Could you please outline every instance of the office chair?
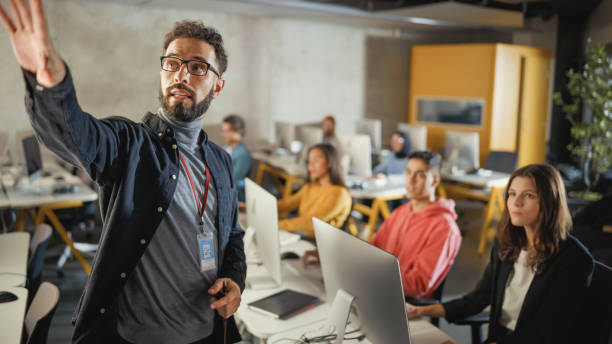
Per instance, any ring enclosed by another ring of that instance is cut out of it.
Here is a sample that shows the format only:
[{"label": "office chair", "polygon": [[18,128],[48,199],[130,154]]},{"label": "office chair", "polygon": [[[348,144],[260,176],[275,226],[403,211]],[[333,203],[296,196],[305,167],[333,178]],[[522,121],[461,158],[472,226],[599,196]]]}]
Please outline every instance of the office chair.
[{"label": "office chair", "polygon": [[595,261],[595,267],[592,278],[591,284],[586,292],[584,302],[577,316],[578,322],[574,335],[577,337],[572,341],[574,342],[609,344],[609,342],[612,337],[612,295],[610,292],[612,289],[612,269],[601,262]]},{"label": "office chair", "polygon": [[54,285],[47,282],[43,282],[35,295],[31,305],[29,307],[25,317],[25,326],[26,336],[23,336],[22,343],[31,344],[43,344],[47,342],[48,333],[51,321],[56,310],[59,298],[59,289]]},{"label": "office chair", "polygon": [[[84,231],[88,240],[92,238],[95,227],[96,209],[96,202],[84,202],[82,207],[76,208],[61,209],[54,211],[60,221],[65,226],[69,236],[72,237],[76,230]],[[68,259],[73,256],[69,246],[66,245],[57,263],[57,273],[59,277],[63,277],[63,267]],[[78,168],[64,164],[63,167],[69,170],[72,174],[80,177],[85,184],[89,184],[90,187],[95,190],[95,183],[83,174]],[[98,245],[84,242],[75,242],[74,245],[80,252],[92,254],[97,250]]]},{"label": "office chair", "polygon": [[41,283],[42,275],[42,270],[43,268],[45,255],[48,243],[52,233],[52,227],[43,223],[37,227],[31,240],[30,247],[30,257],[28,262],[27,275],[28,303],[29,306]]},{"label": "office chair", "polygon": [[[437,304],[441,303],[444,286],[448,275],[448,273],[444,278],[440,284],[432,294],[432,298],[421,298],[405,297],[405,301],[413,305],[418,306],[424,306]],[[430,323],[439,328],[439,318],[435,317],[430,317]]]},{"label": "office chair", "polygon": [[453,323],[457,325],[470,325],[471,341],[472,344],[481,344],[483,335],[482,330],[482,325],[488,324],[490,317],[490,311],[484,311],[475,315],[469,316],[463,319],[455,320]]}]

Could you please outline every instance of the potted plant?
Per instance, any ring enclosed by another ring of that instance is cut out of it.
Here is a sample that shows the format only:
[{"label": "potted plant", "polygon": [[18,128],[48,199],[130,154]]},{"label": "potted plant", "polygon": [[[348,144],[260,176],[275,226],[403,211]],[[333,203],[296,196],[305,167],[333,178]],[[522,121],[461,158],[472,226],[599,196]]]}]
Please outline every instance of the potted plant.
[{"label": "potted plant", "polygon": [[608,56],[603,44],[598,44],[587,52],[586,59],[581,71],[568,70],[567,75],[568,79],[567,88],[570,98],[569,102],[564,101],[558,91],[554,95],[554,102],[561,107],[571,125],[571,132],[572,142],[568,145],[568,149],[571,153],[581,164],[586,192],[576,197],[591,200],[600,198],[602,196],[591,192],[595,187],[601,174],[607,171],[612,165],[612,56]]}]

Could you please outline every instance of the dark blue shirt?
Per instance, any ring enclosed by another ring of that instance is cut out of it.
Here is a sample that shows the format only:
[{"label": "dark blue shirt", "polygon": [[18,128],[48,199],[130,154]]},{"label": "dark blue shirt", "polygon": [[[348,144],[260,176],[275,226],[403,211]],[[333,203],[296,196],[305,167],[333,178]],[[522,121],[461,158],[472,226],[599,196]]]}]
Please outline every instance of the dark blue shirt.
[{"label": "dark blue shirt", "polygon": [[[24,71],[26,86],[25,104],[38,139],[63,159],[85,170],[99,186],[103,229],[99,249],[93,262],[91,273],[75,312],[73,343],[106,343],[115,332],[117,316],[117,299],[127,280],[140,260],[173,199],[180,167],[177,142],[172,127],[155,115],[148,113],[140,124],[118,117],[99,120],[82,110],[78,103],[70,72],[61,83],[52,88],[45,88],[38,84],[34,75]],[[200,142],[203,158],[210,170],[218,197],[218,210],[215,223],[218,232],[219,262],[218,277],[230,277],[243,291],[246,274],[246,268],[242,237],[244,233],[238,223],[237,197],[230,156],[220,147],[209,140],[204,132]],[[231,342],[240,338],[232,320],[229,325]]]}]

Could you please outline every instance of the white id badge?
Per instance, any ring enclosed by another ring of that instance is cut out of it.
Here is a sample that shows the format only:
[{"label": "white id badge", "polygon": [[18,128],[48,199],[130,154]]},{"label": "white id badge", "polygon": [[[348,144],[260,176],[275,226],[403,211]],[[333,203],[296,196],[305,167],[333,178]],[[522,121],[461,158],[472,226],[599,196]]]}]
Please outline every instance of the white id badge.
[{"label": "white id badge", "polygon": [[215,254],[214,239],[213,235],[209,234],[197,234],[200,256],[201,268],[201,272],[212,270],[216,269],[215,258]]}]

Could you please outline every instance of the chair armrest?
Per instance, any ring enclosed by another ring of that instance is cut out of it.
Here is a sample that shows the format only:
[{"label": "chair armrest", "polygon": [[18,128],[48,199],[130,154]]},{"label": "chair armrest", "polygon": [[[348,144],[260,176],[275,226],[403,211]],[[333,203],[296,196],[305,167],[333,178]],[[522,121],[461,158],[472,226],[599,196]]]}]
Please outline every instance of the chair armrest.
[{"label": "chair armrest", "polygon": [[485,311],[475,315],[469,316],[465,318],[457,320],[456,320],[452,323],[454,323],[458,325],[480,325],[487,324],[489,321],[490,317],[490,313],[489,311]]}]

